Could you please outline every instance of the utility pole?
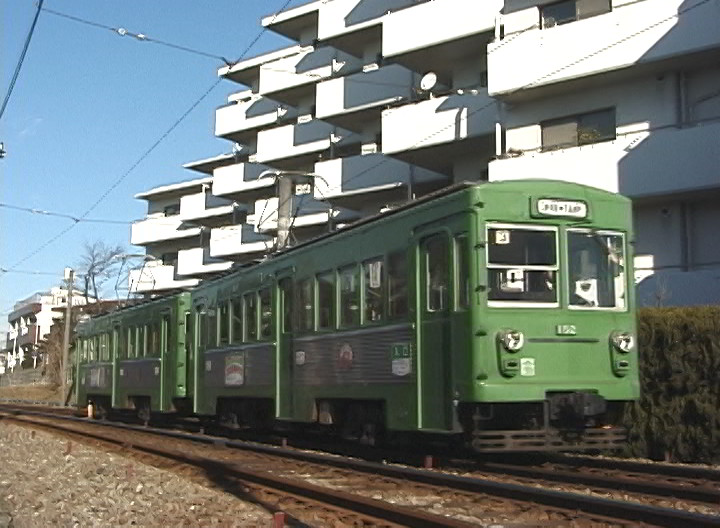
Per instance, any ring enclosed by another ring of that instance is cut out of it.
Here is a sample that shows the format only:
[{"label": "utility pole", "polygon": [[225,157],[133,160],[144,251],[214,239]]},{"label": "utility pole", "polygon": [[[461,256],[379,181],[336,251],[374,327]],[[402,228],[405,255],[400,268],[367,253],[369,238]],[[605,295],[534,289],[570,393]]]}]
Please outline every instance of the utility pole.
[{"label": "utility pole", "polygon": [[62,360],[60,369],[61,387],[62,390],[60,402],[61,406],[65,405],[67,394],[67,373],[66,368],[69,361],[69,348],[71,328],[72,301],[74,285],[74,270],[71,268],[65,268],[65,278],[67,282],[67,304],[65,314],[65,319]]}]

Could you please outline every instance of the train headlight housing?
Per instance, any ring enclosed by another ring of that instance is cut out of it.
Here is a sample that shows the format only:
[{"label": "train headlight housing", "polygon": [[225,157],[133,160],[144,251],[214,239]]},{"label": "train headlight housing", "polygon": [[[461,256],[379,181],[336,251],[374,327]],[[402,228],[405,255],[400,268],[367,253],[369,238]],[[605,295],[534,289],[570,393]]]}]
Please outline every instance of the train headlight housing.
[{"label": "train headlight housing", "polygon": [[511,329],[503,329],[498,334],[498,338],[505,349],[509,352],[517,352],[523,347],[525,338],[524,334],[520,331]]},{"label": "train headlight housing", "polygon": [[613,345],[619,352],[626,353],[630,352],[635,346],[635,338],[633,334],[629,332],[618,332],[611,333],[611,341]]}]

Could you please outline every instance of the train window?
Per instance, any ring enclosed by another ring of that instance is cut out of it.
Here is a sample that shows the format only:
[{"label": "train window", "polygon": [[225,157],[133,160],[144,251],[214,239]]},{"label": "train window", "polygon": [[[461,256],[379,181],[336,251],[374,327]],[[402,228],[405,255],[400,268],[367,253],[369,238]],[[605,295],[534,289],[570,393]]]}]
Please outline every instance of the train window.
[{"label": "train window", "polygon": [[282,332],[292,332],[293,308],[293,302],[294,298],[293,291],[293,283],[291,279],[285,278],[279,282],[283,314],[282,325]]},{"label": "train window", "polygon": [[265,288],[259,292],[260,304],[260,339],[266,339],[271,338],[273,333],[272,328],[272,315],[271,296],[271,292],[269,288]]},{"label": "train window", "polygon": [[158,322],[155,322],[148,326],[148,335],[147,340],[148,342],[146,355],[154,357],[158,357],[160,350],[160,326]]},{"label": "train window", "polygon": [[385,282],[384,271],[384,262],[382,258],[377,258],[363,263],[364,279],[364,322],[369,323],[384,320],[384,286]]},{"label": "train window", "polygon": [[340,327],[346,327],[357,326],[360,322],[360,282],[359,271],[357,265],[344,268],[339,271],[340,317]]},{"label": "train window", "polygon": [[442,311],[446,309],[448,305],[448,297],[449,275],[448,242],[445,235],[436,235],[426,240],[423,245],[423,250],[425,262],[426,280],[426,294],[427,298],[426,309],[431,312]]},{"label": "train window", "polygon": [[230,310],[229,301],[225,301],[220,305],[219,310],[219,339],[218,344],[221,346],[228,345],[230,338],[229,334],[230,330]]},{"label": "train window", "polygon": [[305,279],[297,283],[295,304],[296,312],[296,323],[298,332],[306,332],[314,330],[313,291],[313,284],[312,279]]},{"label": "train window", "polygon": [[127,358],[131,359],[135,357],[135,331],[134,327],[130,327],[127,331]]},{"label": "train window", "polygon": [[456,305],[456,309],[460,310],[469,308],[470,298],[470,288],[469,263],[470,255],[468,238],[466,234],[455,236],[455,266],[456,278],[455,285],[456,289],[455,293]]},{"label": "train window", "polygon": [[196,316],[194,328],[196,332],[196,336],[195,337],[198,348],[204,349],[207,344],[207,312],[204,306],[201,305],[196,307]]},{"label": "train window", "polygon": [[242,299],[238,297],[231,301],[231,318],[232,322],[231,327],[231,339],[233,343],[238,343],[243,341],[243,326],[242,303]]},{"label": "train window", "polygon": [[406,317],[408,313],[408,304],[407,259],[405,251],[399,252],[388,254],[388,316],[391,318],[399,318]]},{"label": "train window", "polygon": [[257,298],[255,293],[253,293],[244,295],[245,332],[246,330],[245,341],[253,341],[257,340]]},{"label": "train window", "polygon": [[106,338],[106,334],[102,334],[99,336],[98,347],[98,360],[101,361],[105,361],[105,356],[107,348]]},{"label": "train window", "polygon": [[326,272],[317,276],[318,302],[317,301],[318,311],[318,329],[329,329],[334,328],[334,294],[335,272]]},{"label": "train window", "polygon": [[166,314],[162,317],[161,330],[161,337],[160,352],[163,357],[170,349],[170,315]]},{"label": "train window", "polygon": [[217,346],[218,338],[218,311],[216,307],[208,308],[207,313],[207,348],[213,348]]},{"label": "train window", "polygon": [[137,327],[137,334],[136,353],[137,357],[144,357],[146,354],[146,341],[147,325],[141,325]]},{"label": "train window", "polygon": [[493,224],[487,226],[488,299],[491,305],[503,305],[525,303],[556,306],[558,302],[557,293],[557,230],[553,228],[540,228],[521,226]]},{"label": "train window", "polygon": [[605,233],[583,230],[569,230],[567,235],[569,260],[568,277],[569,307],[579,309],[625,309],[625,260],[623,235],[618,233]]}]

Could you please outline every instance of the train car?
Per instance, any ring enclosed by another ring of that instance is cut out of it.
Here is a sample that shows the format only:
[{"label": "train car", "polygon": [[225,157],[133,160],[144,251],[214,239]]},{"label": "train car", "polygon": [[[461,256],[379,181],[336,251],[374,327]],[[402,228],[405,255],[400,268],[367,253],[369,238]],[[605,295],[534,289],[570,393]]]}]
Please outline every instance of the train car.
[{"label": "train car", "polygon": [[631,205],[627,198],[586,186],[554,181],[521,181],[459,185],[272,256],[265,261],[202,284],[192,291],[193,405],[199,415],[218,415],[225,423],[250,427],[274,426],[327,428],[345,437],[372,443],[384,435],[402,434],[461,441],[481,452],[611,448],[622,444],[625,432],[617,425],[623,403],[639,396],[633,289]]},{"label": "train car", "polygon": [[110,409],[135,409],[143,419],[148,419],[151,411],[168,412],[184,408],[192,393],[189,358],[187,357],[185,319],[190,307],[190,293],[181,293],[176,295],[121,309],[111,313],[93,318],[78,325],[76,342],[77,396],[78,405],[83,406],[92,401],[96,413],[102,415]]}]

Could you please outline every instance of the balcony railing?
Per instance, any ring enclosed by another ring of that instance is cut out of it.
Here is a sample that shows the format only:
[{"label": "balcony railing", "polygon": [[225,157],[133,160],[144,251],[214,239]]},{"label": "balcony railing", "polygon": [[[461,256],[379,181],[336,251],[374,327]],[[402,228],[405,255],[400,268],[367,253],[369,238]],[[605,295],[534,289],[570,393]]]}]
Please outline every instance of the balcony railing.
[{"label": "balcony railing", "polygon": [[131,230],[131,244],[136,245],[147,245],[166,241],[175,240],[196,236],[200,234],[200,228],[195,227],[191,228],[187,228],[182,225],[182,221],[179,215],[172,215],[170,216],[160,216],[149,218],[133,223]]},{"label": "balcony railing", "polygon": [[274,237],[255,232],[253,224],[241,224],[237,225],[225,226],[212,229],[210,239],[210,253],[212,257],[231,259],[237,261],[248,260],[254,258],[271,250],[274,245]]},{"label": "balcony railing", "polygon": [[177,274],[181,276],[191,276],[222,272],[228,270],[233,264],[230,262],[215,258],[211,256],[209,247],[196,247],[198,248],[183,249],[178,252],[177,268]]},{"label": "balcony railing", "polygon": [[232,199],[244,204],[254,202],[257,198],[268,197],[274,194],[275,182],[274,178],[258,178],[264,172],[270,170],[269,166],[257,163],[239,163],[215,169],[212,187],[213,195]]},{"label": "balcony railing", "polygon": [[216,136],[242,143],[246,142],[253,137],[255,132],[261,128],[273,125],[284,119],[296,118],[297,112],[291,107],[256,95],[235,101],[216,110],[215,129]]},{"label": "balcony railing", "polygon": [[130,271],[129,278],[129,289],[131,293],[147,293],[158,291],[188,288],[198,284],[200,280],[194,279],[177,279],[175,273],[175,267],[172,265],[166,265],[159,261],[148,261],[145,265]]}]

